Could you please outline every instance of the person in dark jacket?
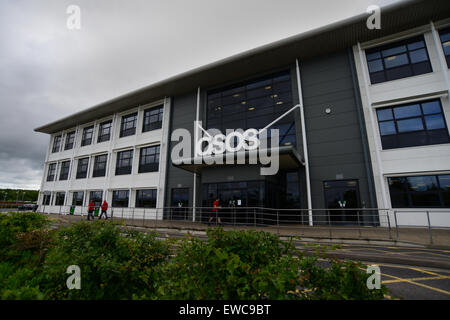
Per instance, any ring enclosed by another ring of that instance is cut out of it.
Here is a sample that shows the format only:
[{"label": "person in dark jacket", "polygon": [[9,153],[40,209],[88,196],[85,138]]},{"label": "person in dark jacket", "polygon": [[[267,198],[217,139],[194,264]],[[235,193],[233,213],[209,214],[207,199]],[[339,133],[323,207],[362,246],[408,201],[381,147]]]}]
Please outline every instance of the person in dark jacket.
[{"label": "person in dark jacket", "polygon": [[108,218],[107,216],[108,204],[106,200],[104,200],[103,204],[101,206],[101,213],[99,217],[99,221],[103,215],[104,214],[105,216],[106,221]]},{"label": "person in dark jacket", "polygon": [[88,206],[88,211],[87,220],[91,220],[90,219],[91,216],[94,221],[94,216],[93,214],[95,206],[94,202],[91,201]]}]

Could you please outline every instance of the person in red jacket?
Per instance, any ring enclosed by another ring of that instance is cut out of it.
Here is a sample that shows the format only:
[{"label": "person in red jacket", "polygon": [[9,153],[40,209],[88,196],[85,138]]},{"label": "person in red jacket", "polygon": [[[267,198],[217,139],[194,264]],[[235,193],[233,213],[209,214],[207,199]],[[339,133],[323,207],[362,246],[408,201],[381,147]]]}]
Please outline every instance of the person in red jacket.
[{"label": "person in red jacket", "polygon": [[217,209],[221,208],[220,204],[220,200],[218,197],[213,203],[212,214],[209,219],[208,224],[208,225],[211,224],[212,221],[215,217],[216,221],[216,225],[218,221],[218,223],[221,224],[221,220],[219,214],[219,210]]},{"label": "person in red jacket", "polygon": [[91,201],[88,206],[88,213],[87,220],[91,220],[90,219],[91,216],[94,221],[94,216],[93,214],[95,206],[94,202],[92,201]]},{"label": "person in red jacket", "polygon": [[101,213],[99,217],[99,221],[104,213],[105,216],[105,219],[108,219],[107,215],[108,205],[107,201],[105,199],[103,203],[101,206]]}]

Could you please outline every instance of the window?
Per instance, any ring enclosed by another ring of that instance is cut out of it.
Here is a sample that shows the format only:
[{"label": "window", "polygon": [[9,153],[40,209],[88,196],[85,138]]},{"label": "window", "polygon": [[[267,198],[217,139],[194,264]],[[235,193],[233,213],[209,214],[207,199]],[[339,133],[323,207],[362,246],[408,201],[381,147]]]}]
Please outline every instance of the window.
[{"label": "window", "polygon": [[136,205],[134,205],[138,208],[156,208],[157,194],[157,190],[155,189],[147,189],[143,190],[137,190],[136,193]]},{"label": "window", "polygon": [[163,106],[159,106],[157,107],[151,108],[144,111],[144,117],[143,130],[141,131],[145,132],[162,128],[163,112]]},{"label": "window", "polygon": [[66,138],[64,150],[69,150],[73,148],[74,144],[75,136],[75,132],[71,132],[66,135]]},{"label": "window", "polygon": [[83,206],[83,202],[84,194],[83,192],[75,192],[73,193],[72,206]]},{"label": "window", "polygon": [[55,153],[60,151],[61,141],[62,138],[61,135],[59,136],[54,137],[53,147],[52,149],[52,153]]},{"label": "window", "polygon": [[388,178],[389,188],[392,206],[394,208],[436,207],[450,208],[450,175],[431,175],[427,176],[394,177]]},{"label": "window", "polygon": [[440,37],[447,63],[447,66],[450,67],[450,28],[446,28],[448,29],[442,30],[440,32]]},{"label": "window", "polygon": [[78,160],[77,172],[76,179],[80,179],[87,178],[87,174],[88,168],[89,158],[84,158]]},{"label": "window", "polygon": [[93,173],[93,177],[103,177],[106,175],[107,155],[108,154],[103,154],[105,155],[99,155],[95,157],[94,164]]},{"label": "window", "polygon": [[57,192],[56,194],[55,201],[55,205],[60,206],[64,205],[65,195],[65,193],[63,192]]},{"label": "window", "polygon": [[108,122],[101,123],[99,127],[98,139],[98,143],[109,141],[111,136],[112,121],[106,121]]},{"label": "window", "polygon": [[66,161],[61,163],[60,174],[59,179],[60,181],[68,179],[70,166],[70,161]]},{"label": "window", "polygon": [[370,78],[372,84],[380,83],[427,73],[432,72],[432,68],[423,36],[419,36],[410,39],[371,49],[366,50],[366,55]]},{"label": "window", "polygon": [[134,135],[136,131],[137,116],[137,113],[125,116],[122,117],[121,124],[120,137],[124,137],[132,135]]},{"label": "window", "polygon": [[[261,129],[293,107],[291,78],[289,72],[282,72],[265,77],[208,92],[207,103],[207,129],[216,128],[226,135],[226,129],[241,129],[245,130],[250,128]],[[294,113],[290,113],[268,129],[279,129],[280,142],[280,146],[295,145],[296,143]]]},{"label": "window", "polygon": [[173,189],[172,190],[172,206],[175,207],[188,207],[189,205],[189,188],[175,188]]},{"label": "window", "polygon": [[89,199],[89,203],[92,202],[93,202],[96,207],[99,207],[102,203],[102,198],[103,192],[101,191],[91,191],[90,194]]},{"label": "window", "polygon": [[120,152],[117,154],[116,175],[118,175],[131,174],[132,170],[133,152],[133,150],[127,150],[129,151],[124,151]]},{"label": "window", "polygon": [[112,207],[122,207],[120,208],[128,207],[129,197],[129,191],[127,190],[115,190],[113,192]]},{"label": "window", "polygon": [[54,164],[49,164],[47,177],[47,181],[53,181],[55,180],[56,170],[56,163],[52,163]]},{"label": "window", "polygon": [[158,171],[159,167],[160,147],[161,146],[154,146],[150,147],[142,148],[140,150],[139,173],[150,172]]},{"label": "window", "polygon": [[84,128],[82,136],[81,146],[84,146],[92,144],[92,140],[93,136],[94,128],[95,127],[92,126]]},{"label": "window", "polygon": [[381,138],[383,149],[389,149],[416,146],[449,143],[449,135],[440,100],[430,100],[432,101],[421,102],[393,107],[378,109],[377,114]]},{"label": "window", "polygon": [[52,194],[44,194],[43,196],[42,205],[50,205],[51,195]]},{"label": "window", "polygon": [[286,202],[283,206],[283,207],[288,208],[301,208],[301,198],[300,189],[299,172],[287,172],[286,175]]}]

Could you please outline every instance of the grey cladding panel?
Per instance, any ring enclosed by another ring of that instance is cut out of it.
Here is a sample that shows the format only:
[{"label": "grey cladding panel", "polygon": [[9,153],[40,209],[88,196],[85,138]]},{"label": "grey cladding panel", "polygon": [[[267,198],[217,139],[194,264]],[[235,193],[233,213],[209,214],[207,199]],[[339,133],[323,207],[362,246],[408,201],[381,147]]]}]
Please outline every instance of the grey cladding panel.
[{"label": "grey cladding panel", "polygon": [[[186,129],[191,133],[191,137],[193,138],[195,115],[196,117],[196,110],[197,96],[195,92],[186,95],[173,97],[173,100],[171,113],[170,130],[169,139],[174,130],[182,128]],[[165,206],[170,206],[171,196],[171,191],[173,188],[186,187],[190,188],[190,207],[192,204],[193,173],[187,171],[173,166],[170,157],[172,149],[178,142],[172,142],[170,141],[167,176],[166,193],[166,201]]]},{"label": "grey cladding panel", "polygon": [[[320,57],[302,62],[301,74],[302,78],[302,86],[305,108],[305,114],[311,177],[311,190],[314,208],[325,208],[323,181],[334,180],[343,175],[344,179],[359,179],[361,201],[367,202],[369,197],[368,193],[366,172],[356,103],[349,60],[347,52],[343,51],[335,54]],[[325,108],[331,108],[331,114],[325,114]]]}]

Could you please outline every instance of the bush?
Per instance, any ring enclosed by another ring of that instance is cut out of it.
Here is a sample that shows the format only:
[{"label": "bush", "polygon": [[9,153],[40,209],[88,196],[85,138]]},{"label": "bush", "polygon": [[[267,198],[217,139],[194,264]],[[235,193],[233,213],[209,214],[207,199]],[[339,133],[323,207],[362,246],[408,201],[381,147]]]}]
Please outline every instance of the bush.
[{"label": "bush", "polygon": [[[267,299],[382,299],[386,290],[385,286],[380,290],[368,290],[366,284],[368,276],[362,264],[334,259],[327,259],[329,266],[325,268],[319,265],[318,258],[324,254],[306,257],[289,242],[281,241],[275,234],[253,231],[225,231],[220,228],[207,230],[207,242],[191,237],[167,242],[157,239],[155,232],[147,234],[129,230],[109,221],[80,222],[64,228],[49,231],[47,218],[37,213],[0,214],[0,299],[7,299],[246,299],[250,300]],[[81,270],[81,290],[69,290],[65,282],[69,276],[66,272],[69,265],[78,265]],[[175,254],[171,255],[171,244]]]},{"label": "bush", "polygon": [[[112,223],[104,221],[96,221],[94,222],[81,222],[59,231],[55,241],[55,246],[49,251],[42,270],[42,282],[47,299],[130,299],[135,295],[153,294],[154,289],[154,277],[157,266],[167,258],[169,251],[168,247],[161,241],[156,239],[155,234],[146,234],[124,230]],[[70,265],[78,265],[81,270],[81,290],[67,290],[66,281],[69,275],[65,272]]]},{"label": "bush", "polygon": [[17,242],[17,238],[18,234],[22,233],[26,233],[32,231],[42,229],[48,225],[49,221],[46,217],[41,214],[32,212],[19,212],[15,213],[0,213],[0,254],[2,258],[5,258],[4,254],[8,252],[9,246]]},{"label": "bush", "polygon": [[177,255],[166,264],[158,276],[159,287],[155,298],[172,299],[331,299],[382,299],[386,290],[369,290],[366,286],[367,275],[362,269],[362,265],[349,262],[331,261],[331,267],[326,269],[319,266],[316,257],[306,257],[289,242],[280,241],[274,234],[252,231],[230,231],[226,232],[221,229],[207,231],[208,239],[206,243],[194,238],[180,240]]},{"label": "bush", "polygon": [[45,251],[51,241],[51,233],[45,229],[49,222],[46,217],[37,213],[22,212],[18,213],[0,213],[0,299],[41,299],[44,297],[39,288],[39,265],[43,260],[45,255]]}]

